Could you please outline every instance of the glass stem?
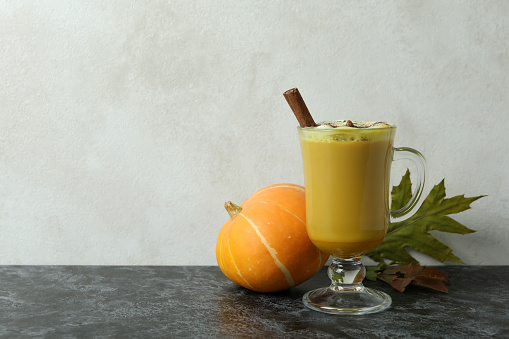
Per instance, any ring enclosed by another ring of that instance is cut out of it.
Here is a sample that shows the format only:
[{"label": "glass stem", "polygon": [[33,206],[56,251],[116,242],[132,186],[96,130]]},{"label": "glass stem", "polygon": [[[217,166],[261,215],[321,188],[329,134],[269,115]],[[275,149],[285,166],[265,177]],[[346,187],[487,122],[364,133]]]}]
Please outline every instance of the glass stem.
[{"label": "glass stem", "polygon": [[359,257],[348,259],[344,259],[333,256],[332,261],[328,269],[328,275],[332,283],[330,288],[339,291],[360,291],[364,289],[362,282],[365,276],[365,268]]}]

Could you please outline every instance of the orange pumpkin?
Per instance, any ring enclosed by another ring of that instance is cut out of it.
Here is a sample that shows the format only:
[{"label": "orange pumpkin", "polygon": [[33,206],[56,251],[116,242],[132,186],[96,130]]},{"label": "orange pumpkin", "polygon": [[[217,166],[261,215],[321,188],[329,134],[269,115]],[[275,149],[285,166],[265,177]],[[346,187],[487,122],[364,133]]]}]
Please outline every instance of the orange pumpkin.
[{"label": "orange pumpkin", "polygon": [[225,207],[232,218],[226,222],[219,234],[216,247],[216,256],[218,264],[223,273],[232,281],[250,290],[261,292],[274,292],[284,290],[302,283],[314,275],[326,262],[329,255],[317,249],[310,240],[307,234],[305,223],[305,192],[302,186],[291,184],[278,184],[261,189],[253,195],[239,207],[231,202],[225,203]]}]

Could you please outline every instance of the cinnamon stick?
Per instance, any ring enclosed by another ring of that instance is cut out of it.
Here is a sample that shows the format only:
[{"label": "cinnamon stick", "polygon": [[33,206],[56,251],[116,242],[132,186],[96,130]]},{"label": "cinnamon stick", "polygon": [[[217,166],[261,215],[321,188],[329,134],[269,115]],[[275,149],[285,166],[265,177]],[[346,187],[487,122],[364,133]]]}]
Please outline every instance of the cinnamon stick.
[{"label": "cinnamon stick", "polygon": [[301,127],[312,127],[317,126],[313,119],[304,101],[297,88],[293,88],[283,93],[283,94],[289,105],[296,117]]}]

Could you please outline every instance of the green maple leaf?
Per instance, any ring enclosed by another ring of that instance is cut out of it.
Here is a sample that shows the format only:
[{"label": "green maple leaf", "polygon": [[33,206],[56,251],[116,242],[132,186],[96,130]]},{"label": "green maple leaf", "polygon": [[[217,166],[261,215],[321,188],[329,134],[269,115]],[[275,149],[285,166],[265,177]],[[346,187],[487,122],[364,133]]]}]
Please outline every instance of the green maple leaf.
[{"label": "green maple leaf", "polygon": [[[439,241],[429,232],[433,230],[461,234],[466,234],[475,232],[451,218],[447,215],[464,211],[470,208],[470,204],[484,196],[468,197],[462,195],[446,198],[444,179],[439,184],[435,185],[416,213],[408,219],[401,222],[390,223],[386,237],[378,248],[366,255],[381,264],[388,260],[394,263],[411,264],[418,264],[418,261],[407,252],[406,248],[412,248],[432,257],[441,262],[449,261],[463,263],[461,259],[454,255],[449,247]],[[411,188],[410,173],[408,169],[398,186],[394,186],[391,193],[392,201],[392,209],[396,210],[406,205],[412,195]]]}]

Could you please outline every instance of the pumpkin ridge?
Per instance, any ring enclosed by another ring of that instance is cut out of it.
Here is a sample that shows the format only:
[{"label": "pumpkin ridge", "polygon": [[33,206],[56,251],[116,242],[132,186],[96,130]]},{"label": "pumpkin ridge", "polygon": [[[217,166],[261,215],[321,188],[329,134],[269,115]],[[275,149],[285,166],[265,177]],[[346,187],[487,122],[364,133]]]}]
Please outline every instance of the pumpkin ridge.
[{"label": "pumpkin ridge", "polygon": [[[220,267],[224,267],[223,260],[223,246],[224,236],[221,231],[219,235],[220,237],[220,241],[219,241],[217,246],[216,247],[216,255],[218,263],[218,264]],[[229,278],[227,274],[225,274],[228,278]]]},{"label": "pumpkin ridge", "polygon": [[[225,234],[227,229],[223,229],[225,230],[220,233],[221,237],[221,240],[219,246],[219,256],[221,261],[220,263],[221,267],[225,267],[224,260],[223,252],[224,250],[224,241],[225,237],[224,232]],[[230,278],[229,276],[228,278]]]},{"label": "pumpkin ridge", "polygon": [[[221,267],[225,267],[224,258],[224,253],[223,255],[225,244],[225,236],[223,235],[221,240],[220,249],[221,263]],[[230,275],[230,274],[226,268],[224,271],[224,273],[229,279],[233,281],[237,279],[232,279],[232,278]],[[230,249],[229,238],[227,243],[230,255],[231,257],[231,251]],[[232,258],[232,262],[233,260],[233,256]]]},{"label": "pumpkin ridge", "polygon": [[261,242],[267,249],[272,258],[273,258],[276,265],[282,272],[284,275],[286,280],[292,288],[295,284],[294,280],[288,269],[281,263],[277,257],[277,251],[269,245],[267,241],[260,231],[258,227],[253,221],[248,218],[241,212],[238,214],[243,217],[250,225],[255,231],[260,238]]},{"label": "pumpkin ridge", "polygon": [[259,201],[259,203],[262,203],[279,207],[282,210],[288,213],[298,219],[301,223],[305,224],[305,222],[300,218],[296,215],[282,206],[278,204],[263,201]]},{"label": "pumpkin ridge", "polygon": [[[288,213],[293,216],[300,221],[305,225],[305,222],[296,215],[290,211],[281,206],[281,205],[269,202],[263,201],[259,201],[259,203],[261,203],[278,207],[282,210]],[[317,247],[316,249],[318,253],[318,267],[316,271],[317,272],[323,267],[322,260],[322,253]]]},{"label": "pumpkin ridge", "polygon": [[279,185],[274,185],[266,187],[262,189],[255,193],[255,195],[259,193],[264,192],[271,189],[278,188],[288,188],[297,189],[304,192],[305,190],[304,188],[298,185],[292,184],[277,184]]},{"label": "pumpkin ridge", "polygon": [[316,248],[316,249],[318,252],[318,268],[316,272],[317,272],[323,267],[322,260],[322,254],[320,250],[321,249]]},{"label": "pumpkin ridge", "polygon": [[253,290],[253,288],[249,283],[242,275],[240,271],[235,263],[235,260],[231,252],[231,248],[230,243],[228,238],[228,248],[231,259],[234,266],[237,271],[238,275],[240,276],[249,287],[249,288]]}]

